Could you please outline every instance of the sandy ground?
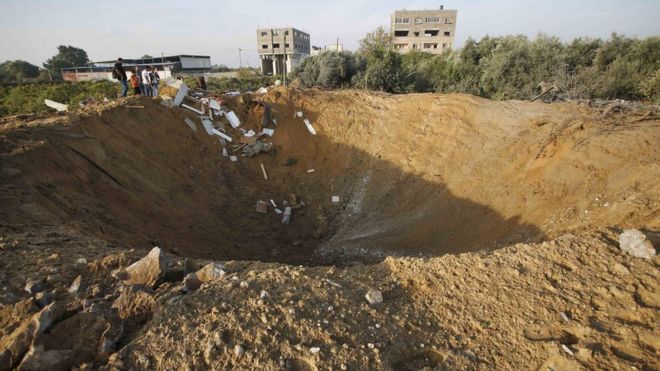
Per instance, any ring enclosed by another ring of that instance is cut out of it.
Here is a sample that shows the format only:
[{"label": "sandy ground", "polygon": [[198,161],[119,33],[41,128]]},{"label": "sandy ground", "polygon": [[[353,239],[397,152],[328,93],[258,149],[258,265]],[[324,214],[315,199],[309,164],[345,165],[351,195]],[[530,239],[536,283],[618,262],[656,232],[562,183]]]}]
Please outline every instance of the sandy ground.
[{"label": "sandy ground", "polygon": [[[124,101],[66,116],[4,119],[0,126],[0,283],[2,287],[0,368],[65,369],[78,366],[126,369],[160,368],[225,369],[591,369],[658,369],[657,261],[629,257],[619,251],[616,241],[624,228],[639,228],[658,246],[660,157],[658,120],[643,110],[602,115],[601,111],[578,105],[489,101],[465,95],[424,94],[393,96],[353,91],[323,92],[280,88],[252,100],[242,97],[228,102],[248,130],[261,131],[262,102],[268,104],[277,123],[272,151],[233,163],[223,156],[220,140],[207,134],[192,111],[166,108],[148,99],[128,101],[142,109],[123,107]],[[167,266],[159,270],[158,284],[130,285],[120,277],[129,265],[143,257],[153,245],[166,250]],[[224,263],[226,275],[190,292],[182,284],[183,276],[212,261]],[[266,215],[254,212],[257,200],[303,203],[286,226],[272,209]],[[364,298],[369,289],[382,290],[384,302],[371,306]],[[302,119],[308,118],[319,135],[311,136]],[[198,123],[194,132],[183,121],[186,117]],[[29,282],[41,286],[30,294],[24,288]],[[241,135],[223,124],[237,142]],[[70,290],[79,275],[79,288]]]}]

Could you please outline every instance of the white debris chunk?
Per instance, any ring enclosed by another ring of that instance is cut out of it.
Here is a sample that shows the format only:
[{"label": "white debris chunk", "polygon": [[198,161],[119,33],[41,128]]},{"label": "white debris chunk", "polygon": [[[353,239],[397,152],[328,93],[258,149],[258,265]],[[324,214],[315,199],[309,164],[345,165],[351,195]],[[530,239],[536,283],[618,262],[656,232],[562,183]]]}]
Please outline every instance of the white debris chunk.
[{"label": "white debris chunk", "polygon": [[365,296],[366,300],[370,303],[368,304],[374,305],[382,303],[383,299],[381,291],[377,290],[369,290]]},{"label": "white debris chunk", "polygon": [[252,137],[257,134],[252,130],[250,130],[243,135],[246,137]]},{"label": "white debris chunk", "polygon": [[208,135],[213,135],[212,129],[213,131],[213,126],[211,121],[205,118],[203,118],[202,121],[203,126]]},{"label": "white debris chunk", "polygon": [[219,103],[214,99],[209,99],[209,103],[208,103],[210,108],[216,110],[221,110],[221,107]]},{"label": "white debris chunk", "polygon": [[277,206],[274,200],[272,199],[270,199],[270,201],[274,208],[278,207]]},{"label": "white debris chunk", "polygon": [[340,199],[339,196],[332,196],[331,201],[332,199],[332,203],[339,203]]},{"label": "white debris chunk", "polygon": [[186,104],[181,104],[181,107],[188,109],[192,111],[201,115],[205,113],[204,112],[188,105]]},{"label": "white debris chunk", "polygon": [[311,123],[308,119],[304,119],[304,122],[307,127],[308,131],[313,135],[317,135],[317,133],[311,124]]},{"label": "white debris chunk", "polygon": [[565,312],[560,312],[560,315],[562,319],[566,322],[569,322],[569,319]]},{"label": "white debris chunk", "polygon": [[262,131],[262,132],[264,135],[273,136],[275,131],[274,129],[264,128]]},{"label": "white debris chunk", "polygon": [[236,115],[233,111],[230,111],[225,113],[225,116],[228,120],[233,128],[237,128],[241,125],[240,121]]},{"label": "white debris chunk", "polygon": [[303,116],[303,112],[301,111],[299,111],[295,113],[296,116],[302,118]]},{"label": "white debris chunk", "polygon": [[649,259],[653,258],[656,254],[655,249],[650,241],[646,239],[645,235],[641,231],[634,229],[626,230],[619,236],[619,243],[621,250],[635,257]]},{"label": "white debris chunk", "polygon": [[268,91],[268,89],[264,87],[259,88],[256,92],[258,94],[266,94]]},{"label": "white debris chunk", "polygon": [[222,154],[224,157],[228,157],[228,152],[226,148],[224,146],[222,150]]},{"label": "white debris chunk", "polygon": [[185,118],[184,121],[190,128],[192,130],[196,132],[197,130],[196,126],[193,121],[188,118]]},{"label": "white debris chunk", "polygon": [[237,156],[233,155],[229,156],[230,161],[233,162],[238,162],[238,160]]},{"label": "white debris chunk", "polygon": [[318,347],[311,347],[310,350],[311,353],[314,354],[318,353],[320,352],[320,348]]},{"label": "white debris chunk", "polygon": [[292,208],[288,206],[284,210],[282,222],[284,224],[289,224],[290,222],[292,212]]},{"label": "white debris chunk", "polygon": [[314,169],[309,169],[308,168],[307,173],[312,173],[316,170]]},{"label": "white debris chunk", "polygon": [[260,165],[264,179],[267,180],[268,180],[268,176],[264,166],[262,162]]},{"label": "white debris chunk", "polygon": [[63,112],[68,111],[68,105],[67,105],[47,99],[44,101],[47,106],[55,109],[59,112]]},{"label": "white debris chunk", "polygon": [[212,129],[211,130],[212,134],[219,136],[224,139],[230,142],[232,142],[232,138],[229,135],[225,134],[218,130],[214,128]]},{"label": "white debris chunk", "polygon": [[569,347],[564,344],[561,344],[561,346],[562,350],[571,356],[574,356],[574,354]]}]

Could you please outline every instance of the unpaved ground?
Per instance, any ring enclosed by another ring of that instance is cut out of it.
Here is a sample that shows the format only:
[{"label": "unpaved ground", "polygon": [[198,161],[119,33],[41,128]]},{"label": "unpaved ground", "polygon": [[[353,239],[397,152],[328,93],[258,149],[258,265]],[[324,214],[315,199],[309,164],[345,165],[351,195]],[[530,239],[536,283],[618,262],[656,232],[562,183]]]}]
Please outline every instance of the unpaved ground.
[{"label": "unpaved ground", "polygon": [[[489,101],[464,95],[419,95],[391,96],[352,91],[326,92],[277,89],[259,98],[271,106],[277,123],[273,152],[234,163],[222,156],[219,140],[206,134],[200,124],[192,132],[182,118],[199,119],[186,110],[166,108],[146,99],[128,101],[145,109],[123,108],[123,101],[80,114],[31,120],[9,119],[0,124],[0,269],[2,328],[0,367],[59,369],[79,366],[123,368],[407,369],[434,368],[509,369],[658,368],[657,258],[649,261],[620,254],[615,242],[623,228],[641,228],[657,247],[660,158],[658,120],[642,111],[604,116],[599,111],[571,104],[553,105]],[[154,245],[167,250],[168,264],[154,287],[121,283],[121,272]],[[225,262],[227,276],[192,291],[183,290],[182,277],[210,260]],[[255,213],[256,200],[295,201],[307,206],[295,209],[292,224],[282,226],[279,215]],[[260,132],[262,106],[243,98],[228,102],[246,127]],[[385,302],[371,307],[363,297],[370,288],[382,290]],[[295,111],[309,118],[320,135],[312,137]],[[42,284],[38,293],[29,294],[23,289],[30,280]],[[262,178],[260,163],[268,170],[268,181]],[[80,275],[80,289],[68,290]],[[329,201],[334,194],[341,198],[338,206]]]}]

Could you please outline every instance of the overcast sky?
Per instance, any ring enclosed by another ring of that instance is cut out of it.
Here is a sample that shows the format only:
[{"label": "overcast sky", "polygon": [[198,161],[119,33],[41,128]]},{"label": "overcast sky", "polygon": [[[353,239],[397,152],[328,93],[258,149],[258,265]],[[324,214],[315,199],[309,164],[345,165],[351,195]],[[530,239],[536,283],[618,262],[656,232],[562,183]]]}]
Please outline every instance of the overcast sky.
[{"label": "overcast sky", "polygon": [[135,58],[144,54],[157,55],[191,54],[210,55],[213,64],[239,65],[238,48],[242,48],[243,65],[259,66],[256,42],[256,27],[293,26],[310,33],[312,45],[321,46],[338,41],[350,50],[355,50],[364,34],[380,25],[387,26],[392,11],[398,9],[434,9],[443,4],[446,9],[458,9],[458,15],[455,46],[459,48],[468,37],[479,38],[485,35],[525,34],[532,37],[541,31],[568,40],[579,36],[608,37],[612,32],[641,37],[660,34],[660,0],[631,0],[621,1],[599,0],[465,0],[437,1],[415,0],[404,1],[384,0],[272,0],[181,0],[177,1],[119,0],[96,1],[84,0],[53,1],[41,0],[0,0],[0,62],[9,59],[22,59],[38,65],[56,53],[56,46],[63,44],[84,48],[92,60],[106,60],[118,57]]}]

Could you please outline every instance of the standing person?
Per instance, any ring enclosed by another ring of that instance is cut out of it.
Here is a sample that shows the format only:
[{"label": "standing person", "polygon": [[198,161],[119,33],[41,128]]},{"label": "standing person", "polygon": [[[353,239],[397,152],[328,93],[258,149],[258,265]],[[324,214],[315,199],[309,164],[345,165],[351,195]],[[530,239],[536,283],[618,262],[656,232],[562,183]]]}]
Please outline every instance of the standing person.
[{"label": "standing person", "polygon": [[115,79],[119,80],[122,86],[122,91],[121,96],[126,98],[128,89],[127,76],[125,71],[123,67],[123,60],[120,56],[115,64],[113,70],[112,74]]},{"label": "standing person", "polygon": [[140,81],[138,77],[138,69],[136,68],[133,72],[131,77],[130,80],[132,89],[133,87],[134,95],[140,95],[141,93],[140,85]]},{"label": "standing person", "polygon": [[158,87],[160,79],[157,68],[154,66],[152,69],[152,74],[150,75],[151,79],[152,95],[154,96],[158,96]]},{"label": "standing person", "polygon": [[146,66],[142,71],[141,73],[142,81],[141,88],[142,86],[142,95],[145,96],[151,96],[151,82],[150,78],[149,73],[150,66]]}]

